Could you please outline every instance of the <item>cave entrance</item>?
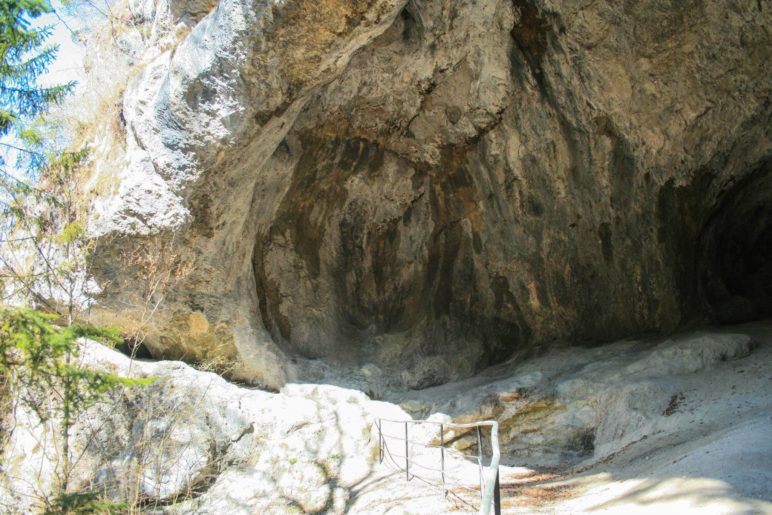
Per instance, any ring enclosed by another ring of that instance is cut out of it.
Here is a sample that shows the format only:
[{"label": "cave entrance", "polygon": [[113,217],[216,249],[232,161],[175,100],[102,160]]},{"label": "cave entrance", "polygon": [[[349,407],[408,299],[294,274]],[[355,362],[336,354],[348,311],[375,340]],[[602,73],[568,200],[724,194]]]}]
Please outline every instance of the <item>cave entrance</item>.
[{"label": "cave entrance", "polygon": [[716,320],[723,323],[738,323],[772,316],[772,160],[768,160],[745,180],[731,188],[725,195],[714,215],[705,225],[700,242],[699,280],[703,294]]}]

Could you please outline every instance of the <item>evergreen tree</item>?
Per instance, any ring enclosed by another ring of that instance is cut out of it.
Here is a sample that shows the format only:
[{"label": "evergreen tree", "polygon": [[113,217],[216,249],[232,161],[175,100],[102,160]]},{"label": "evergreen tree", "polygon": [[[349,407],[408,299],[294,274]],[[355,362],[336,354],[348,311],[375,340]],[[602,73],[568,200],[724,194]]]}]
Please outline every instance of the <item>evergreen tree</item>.
[{"label": "evergreen tree", "polygon": [[[25,156],[15,158],[10,172],[0,155],[0,452],[10,431],[3,421],[20,404],[31,410],[58,440],[53,446],[57,459],[54,498],[45,499],[44,513],[114,513],[120,506],[100,498],[101,492],[71,491],[70,481],[76,461],[71,446],[73,426],[89,407],[109,400],[107,394],[116,388],[149,384],[153,379],[131,379],[82,366],[78,360],[80,353],[79,338],[93,338],[112,345],[122,341],[116,331],[76,322],[84,295],[84,284],[88,277],[87,260],[93,244],[80,223],[79,174],[87,150],[62,151],[55,138],[45,137],[33,124],[51,105],[60,103],[73,88],[74,82],[48,87],[40,86],[39,80],[56,56],[57,46],[44,44],[52,31],[52,26],[34,27],[31,20],[54,10],[48,0],[0,0],[0,138],[14,130],[16,139],[0,145],[19,148]],[[4,304],[8,301],[42,308],[46,313],[25,308],[10,308]]]},{"label": "evergreen tree", "polygon": [[43,87],[38,84],[39,77],[44,74],[56,56],[58,45],[44,45],[52,30],[52,26],[32,27],[31,20],[45,13],[53,12],[53,8],[47,0],[1,0],[0,5],[0,136],[8,133],[11,128],[25,118],[31,118],[43,112],[52,104],[59,103],[74,88],[74,81],[49,87]]}]

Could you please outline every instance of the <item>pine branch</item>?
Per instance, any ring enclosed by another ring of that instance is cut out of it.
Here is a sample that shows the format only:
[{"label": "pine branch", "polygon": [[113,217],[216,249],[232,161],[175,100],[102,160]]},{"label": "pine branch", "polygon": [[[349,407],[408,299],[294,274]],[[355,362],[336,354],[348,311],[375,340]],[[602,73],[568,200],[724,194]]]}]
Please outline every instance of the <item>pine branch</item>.
[{"label": "pine branch", "polygon": [[[25,153],[43,157],[46,157],[46,155],[40,152],[20,147],[0,140],[0,145],[7,148]],[[11,177],[7,172],[2,172]]]},{"label": "pine branch", "polygon": [[80,42],[77,31],[71,28],[69,24],[61,17],[57,10],[53,9],[52,11],[55,16],[70,33],[73,38],[73,41],[76,41],[83,46],[86,46]]}]

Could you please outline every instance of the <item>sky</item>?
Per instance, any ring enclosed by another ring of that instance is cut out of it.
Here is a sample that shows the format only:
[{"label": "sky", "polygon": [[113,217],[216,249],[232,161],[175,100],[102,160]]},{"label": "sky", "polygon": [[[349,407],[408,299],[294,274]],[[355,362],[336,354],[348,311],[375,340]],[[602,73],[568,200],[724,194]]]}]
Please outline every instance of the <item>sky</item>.
[{"label": "sky", "polygon": [[[52,4],[64,23],[54,13],[42,15],[32,20],[33,27],[50,25],[54,28],[51,36],[46,40],[47,44],[60,45],[55,61],[51,63],[46,74],[39,78],[39,84],[44,87],[67,82],[71,80],[77,81],[84,76],[83,67],[83,61],[85,53],[85,45],[76,41],[72,34],[71,29],[76,31],[83,26],[84,20],[68,16],[58,0],[52,0]],[[24,173],[23,169],[17,169],[17,152],[9,148],[0,148],[0,160],[4,161],[7,166],[4,170],[15,175]],[[23,146],[11,132],[0,138],[0,143],[5,143],[15,146]]]},{"label": "sky", "polygon": [[47,43],[59,45],[59,50],[55,62],[51,64],[47,74],[41,78],[41,84],[47,86],[81,78],[83,74],[83,59],[85,52],[85,46],[81,43],[76,43],[67,25],[74,31],[82,27],[83,21],[69,16],[64,12],[59,1],[53,0],[52,4],[66,24],[62,23],[55,14],[45,14],[34,20],[34,25],[39,26],[50,25],[54,27],[53,34],[48,38]]}]

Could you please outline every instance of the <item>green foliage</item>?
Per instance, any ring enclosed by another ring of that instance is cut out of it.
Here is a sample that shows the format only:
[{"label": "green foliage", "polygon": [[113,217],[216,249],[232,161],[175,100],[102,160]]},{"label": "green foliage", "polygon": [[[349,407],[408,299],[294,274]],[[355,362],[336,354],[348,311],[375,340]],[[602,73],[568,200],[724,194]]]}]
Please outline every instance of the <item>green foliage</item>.
[{"label": "green foliage", "polygon": [[35,147],[38,147],[44,144],[42,133],[40,131],[28,126],[29,127],[24,127],[19,130],[17,135],[20,140],[28,145]]},{"label": "green foliage", "polygon": [[[150,384],[154,379],[135,379],[122,377],[112,373],[88,369],[77,362],[81,351],[77,341],[82,338],[94,339],[111,345],[121,341],[116,330],[96,327],[86,324],[70,323],[63,327],[55,324],[59,317],[30,309],[0,307],[0,377],[3,381],[3,386],[14,395],[16,399],[36,414],[42,424],[51,420],[58,428],[60,438],[58,481],[58,501],[52,505],[61,507],[62,503],[88,502],[79,504],[82,508],[102,501],[69,494],[68,487],[72,466],[70,458],[70,431],[79,413],[97,403],[105,401],[108,392],[118,387],[140,386]],[[72,508],[58,510],[62,513],[88,513]]]},{"label": "green foliage", "polygon": [[[34,186],[9,175],[0,174],[0,241],[0,274],[13,279],[17,287],[0,289],[0,300],[18,305],[22,296],[24,304],[42,306],[49,311],[76,312],[84,300],[83,287],[87,278],[87,260],[95,245],[82,224],[82,198],[79,194],[82,165],[88,154],[87,148],[76,152],[63,152],[46,155],[47,165],[41,169]],[[50,302],[52,298],[58,301],[62,310]]]},{"label": "green foliage", "polygon": [[63,494],[56,498],[52,506],[48,507],[44,513],[46,515],[59,515],[63,514],[72,515],[81,515],[100,514],[102,515],[124,513],[128,508],[128,503],[118,503],[102,498],[100,492],[94,491],[89,492],[80,492]]},{"label": "green foliage", "polygon": [[1,0],[0,5],[0,136],[6,134],[13,125],[46,111],[51,104],[60,103],[74,88],[74,82],[44,88],[38,84],[39,77],[46,72],[51,62],[55,59],[58,47],[54,45],[44,46],[45,41],[50,35],[53,29],[49,26],[41,27],[31,27],[31,20],[45,13],[54,12],[48,0]]},{"label": "green foliage", "polygon": [[51,27],[33,26],[32,21],[43,14],[54,12],[49,0],[0,0],[0,138],[14,128],[16,139],[0,141],[0,147],[11,152],[14,167],[7,168],[6,156],[0,154],[0,275],[4,279],[0,293],[3,301],[44,307],[49,311],[64,311],[72,318],[77,302],[82,299],[85,271],[85,259],[93,247],[78,220],[78,174],[87,155],[87,148],[74,152],[62,151],[61,131],[42,115],[53,103],[58,103],[72,90],[74,83],[50,87],[40,86],[40,79],[56,56],[57,46],[46,46],[45,41],[51,33]]},{"label": "green foliage", "polygon": [[[35,413],[41,422],[57,432],[56,499],[46,503],[50,513],[115,513],[126,507],[101,499],[99,494],[68,492],[73,465],[70,448],[71,430],[79,415],[95,404],[106,401],[108,392],[120,387],[142,386],[151,383],[153,379],[133,379],[83,367],[78,339],[87,338],[111,344],[121,341],[116,331],[75,322],[81,309],[88,305],[88,258],[94,247],[81,222],[80,177],[89,150],[68,151],[60,130],[43,115],[52,104],[59,104],[74,87],[74,82],[50,87],[40,86],[39,80],[56,56],[57,46],[45,45],[53,27],[33,26],[32,20],[53,10],[48,0],[0,0],[0,139],[13,129],[16,139],[0,141],[0,146],[16,153],[14,170],[6,169],[7,163],[0,154],[0,420],[6,408],[22,404]],[[45,308],[49,312],[63,313],[63,318],[34,310],[5,308],[2,303],[10,302]]]},{"label": "green foliage", "polygon": [[77,222],[71,222],[64,227],[55,237],[55,241],[60,244],[72,243],[85,236],[85,231],[81,225]]},{"label": "green foliage", "polygon": [[[102,400],[105,393],[119,386],[138,386],[150,384],[153,379],[134,379],[121,377],[111,373],[87,369],[74,364],[79,355],[78,338],[88,338],[111,344],[122,342],[116,330],[100,328],[85,324],[78,324],[62,327],[53,324],[60,317],[25,308],[0,308],[0,372],[22,396],[21,400],[43,421],[57,414],[73,415]],[[61,402],[53,404],[55,413],[51,412],[50,404],[42,401],[55,393]]]}]

